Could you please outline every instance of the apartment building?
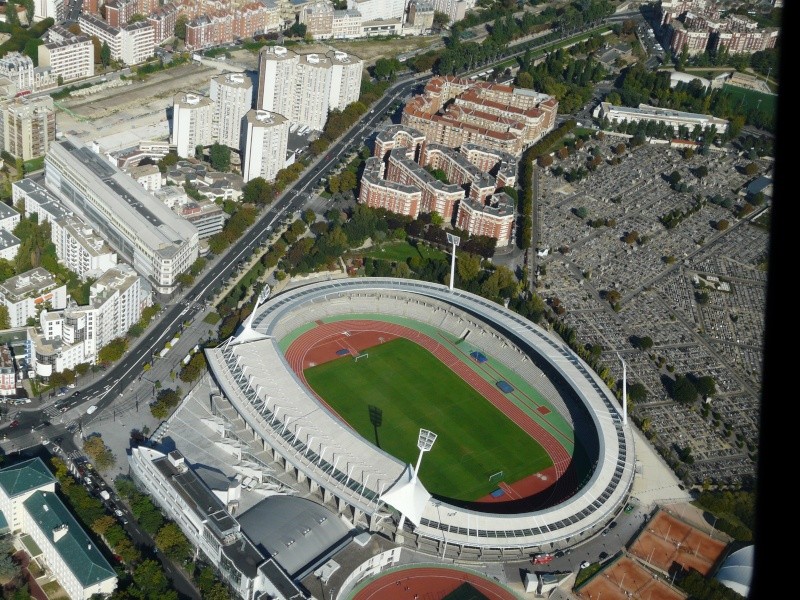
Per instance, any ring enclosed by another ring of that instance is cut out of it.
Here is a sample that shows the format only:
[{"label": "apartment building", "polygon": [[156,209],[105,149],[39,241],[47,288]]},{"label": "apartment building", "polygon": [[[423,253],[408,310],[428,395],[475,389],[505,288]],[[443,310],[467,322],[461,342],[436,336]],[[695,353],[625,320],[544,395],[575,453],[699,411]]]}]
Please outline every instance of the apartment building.
[{"label": "apartment building", "polygon": [[39,318],[40,332],[31,328],[28,333],[32,350],[30,360],[33,369],[39,376],[46,377],[86,362],[94,363],[101,348],[115,339],[123,336],[140,320],[142,309],[151,303],[149,294],[143,291],[141,278],[129,265],[121,264],[106,271],[91,285],[89,303],[84,306],[71,306],[59,311],[43,311]]},{"label": "apartment building", "polygon": [[359,203],[365,204],[371,208],[382,208],[398,214],[407,215],[415,218],[419,215],[422,198],[421,190],[411,185],[389,181],[385,176],[385,162],[376,156],[366,159],[360,183],[359,196]]},{"label": "apartment building", "polygon": [[49,41],[38,47],[38,63],[40,67],[49,67],[53,76],[60,79],[64,83],[94,76],[94,48],[91,38],[86,35],[76,35],[65,28],[55,25],[48,32]]},{"label": "apartment building", "polygon": [[454,23],[463,19],[466,15],[466,11],[474,7],[476,1],[462,0],[432,0],[433,7],[435,11],[445,13],[450,19],[450,23]]},{"label": "apartment building", "polygon": [[245,119],[245,130],[243,150],[242,172],[245,183],[260,176],[268,181],[274,181],[278,171],[286,165],[288,134],[290,123],[285,117],[277,113],[254,109],[247,112]]},{"label": "apartment building", "polygon": [[68,138],[53,144],[45,160],[45,184],[49,191],[57,195],[68,209],[79,215],[104,237],[121,258],[130,263],[137,272],[144,277],[157,294],[170,295],[176,289],[178,276],[189,268],[198,256],[198,234],[195,227],[171,211],[118,168],[90,149]]},{"label": "apartment building", "polygon": [[[416,218],[420,212],[437,212],[447,221],[455,221],[456,226],[472,235],[489,236],[497,240],[498,246],[506,245],[511,241],[515,215],[513,201],[504,193],[497,190],[504,185],[513,185],[516,175],[517,161],[508,154],[472,145],[463,146],[458,150],[426,141],[420,131],[401,125],[393,125],[377,134],[373,157],[367,160],[359,191],[359,202],[374,208],[381,208]],[[438,180],[430,171],[440,171],[447,183]]]},{"label": "apartment building", "polygon": [[311,36],[315,39],[328,39],[332,37],[333,33],[334,8],[331,2],[319,0],[302,8],[298,17],[298,23],[306,25],[306,34]]},{"label": "apartment building", "polygon": [[331,26],[331,37],[335,39],[350,39],[357,38],[362,36],[362,24],[363,20],[362,15],[356,10],[346,9],[334,10]]},{"label": "apartment building", "polygon": [[422,33],[426,33],[432,31],[435,10],[434,6],[431,2],[427,2],[423,0],[410,0],[408,7],[407,25]]},{"label": "apartment building", "polygon": [[79,24],[81,31],[87,35],[97,37],[101,43],[106,42],[111,52],[111,58],[129,65],[134,65],[144,62],[153,56],[155,44],[155,34],[153,28],[147,20],[115,27],[111,26],[98,16],[90,14],[82,14],[79,18]]},{"label": "apartment building", "polygon": [[48,572],[55,578],[71,600],[88,600],[93,597],[110,596],[118,585],[116,573],[92,540],[56,494],[56,480],[42,460],[38,457],[7,466],[0,470],[0,511],[5,518],[12,533],[29,536],[31,541],[41,552],[38,559],[46,564]]},{"label": "apartment building", "polygon": [[402,124],[422,131],[428,141],[454,148],[469,144],[501,151],[518,158],[525,149],[553,130],[559,102],[553,97],[530,90],[506,85],[472,81],[449,76],[431,78],[422,93],[406,103],[401,120]]},{"label": "apartment building", "polygon": [[73,215],[71,211],[64,207],[60,200],[49,192],[46,188],[40,185],[35,180],[28,178],[12,183],[12,200],[15,205],[19,202],[23,202],[25,214],[36,215],[39,223],[50,222],[52,224]]},{"label": "apartment building", "polygon": [[240,524],[231,514],[238,506],[241,488],[237,482],[224,490],[211,490],[189,466],[181,453],[177,449],[166,454],[144,446],[132,448],[129,458],[130,470],[135,482],[146,491],[167,517],[177,524],[192,544],[219,573],[221,578],[237,597],[246,600],[263,597],[278,600],[304,600],[309,597],[293,581],[273,557],[266,558],[243,532]]},{"label": "apartment building", "polygon": [[407,149],[407,157],[413,160],[418,160],[421,153],[422,146],[425,142],[425,137],[422,132],[413,128],[397,124],[378,131],[376,136],[373,155],[384,161],[388,159],[388,153],[393,149],[402,147]]},{"label": "apartment building", "polygon": [[7,86],[9,90],[9,97],[37,91],[51,87],[55,84],[55,79],[47,68],[35,66],[31,57],[16,51],[11,51],[0,57],[0,79],[8,80]]},{"label": "apartment building", "polygon": [[4,229],[0,229],[0,258],[13,262],[16,257],[21,245],[21,240],[8,230]]},{"label": "apartment building", "polygon": [[0,397],[12,397],[16,396],[17,390],[17,375],[13,356],[12,356],[10,347],[7,343],[0,345]]},{"label": "apartment building", "polygon": [[245,73],[228,73],[212,78],[210,86],[210,98],[214,105],[212,135],[214,140],[230,148],[238,151],[241,147],[243,120],[247,112],[251,109],[253,102],[253,85],[251,80]]},{"label": "apartment building", "polygon": [[210,98],[192,93],[180,93],[174,96],[173,105],[172,138],[171,143],[176,146],[177,155],[184,158],[194,157],[196,146],[210,146],[213,142],[213,125],[215,106]]},{"label": "apartment building", "polygon": [[10,278],[0,284],[0,302],[8,308],[11,327],[23,327],[27,325],[28,319],[37,317],[39,309],[48,305],[52,309],[63,309],[67,304],[67,294],[65,285],[59,285],[54,276],[40,266]]},{"label": "apartment building", "polygon": [[74,216],[68,216],[51,223],[51,239],[55,246],[57,255],[61,263],[84,280],[89,277],[97,277],[117,264],[117,255],[104,239],[97,235],[93,229]]},{"label": "apartment building", "polygon": [[20,223],[21,217],[20,213],[13,207],[4,202],[0,202],[0,230],[12,231]]},{"label": "apartment building", "polygon": [[750,54],[776,47],[780,29],[774,27],[760,28],[757,22],[746,15],[729,13],[723,17],[721,5],[703,0],[666,0],[659,4],[661,22],[664,27],[667,47],[675,54],[680,54],[685,48],[690,55],[700,54],[705,52],[726,50],[730,54]]},{"label": "apartment building", "polygon": [[259,88],[256,108],[283,115],[292,123],[303,125],[318,131],[323,129],[329,109],[342,109],[358,98],[363,64],[362,60],[350,54],[333,50],[324,55],[316,53],[300,55],[280,46],[262,48],[259,58]]},{"label": "apartment building", "polygon": [[213,200],[204,200],[200,202],[189,200],[178,207],[176,211],[182,217],[194,225],[198,231],[199,240],[204,240],[222,231],[227,218],[227,213]]},{"label": "apartment building", "polygon": [[506,194],[500,191],[485,201],[470,197],[464,198],[459,204],[456,222],[456,226],[460,229],[472,235],[488,236],[497,240],[497,246],[506,246],[511,242],[515,218],[514,201]]},{"label": "apartment building", "polygon": [[157,7],[147,15],[147,21],[153,29],[154,35],[154,44],[158,45],[174,35],[175,27],[180,11],[179,6],[174,3],[168,3]]},{"label": "apartment building", "polygon": [[44,156],[48,151],[55,138],[56,130],[56,118],[52,97],[48,96],[33,98],[20,97],[3,104],[0,108],[0,147],[10,154],[25,161]]}]

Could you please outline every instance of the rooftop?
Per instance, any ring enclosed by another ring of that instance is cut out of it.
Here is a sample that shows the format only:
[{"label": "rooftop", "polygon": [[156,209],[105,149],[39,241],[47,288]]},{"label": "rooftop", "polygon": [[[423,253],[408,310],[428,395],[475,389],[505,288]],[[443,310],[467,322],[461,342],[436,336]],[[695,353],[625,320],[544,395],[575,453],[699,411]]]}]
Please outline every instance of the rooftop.
[{"label": "rooftop", "polygon": [[38,458],[34,458],[29,460],[6,467],[0,470],[0,485],[7,496],[11,498],[56,482],[56,480],[42,460]]}]

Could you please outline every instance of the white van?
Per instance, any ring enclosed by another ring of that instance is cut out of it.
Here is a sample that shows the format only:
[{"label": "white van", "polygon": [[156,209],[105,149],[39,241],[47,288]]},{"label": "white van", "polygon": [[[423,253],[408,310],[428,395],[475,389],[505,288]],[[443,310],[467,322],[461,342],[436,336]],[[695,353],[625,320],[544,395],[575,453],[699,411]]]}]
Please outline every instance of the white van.
[{"label": "white van", "polygon": [[95,405],[93,405],[89,407],[86,412],[87,414],[91,414],[95,412],[97,410],[97,406]]}]

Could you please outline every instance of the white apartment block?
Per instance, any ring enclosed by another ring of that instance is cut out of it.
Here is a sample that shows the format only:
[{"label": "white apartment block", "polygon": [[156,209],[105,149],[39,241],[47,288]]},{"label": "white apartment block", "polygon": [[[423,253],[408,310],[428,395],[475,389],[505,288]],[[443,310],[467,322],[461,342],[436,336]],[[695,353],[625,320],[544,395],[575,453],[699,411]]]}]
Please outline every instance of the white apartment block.
[{"label": "white apartment block", "polygon": [[86,35],[75,35],[60,26],[55,26],[48,31],[50,41],[38,47],[38,63],[40,67],[49,67],[54,78],[61,77],[63,83],[94,76],[94,46],[91,38]]},{"label": "white apartment block", "polygon": [[117,586],[117,577],[114,570],[56,493],[56,479],[40,458],[34,458],[5,467],[0,472],[0,509],[12,533],[28,535],[41,551],[40,558],[71,600],[88,600],[93,597],[109,597]]},{"label": "white apartment block", "polygon": [[29,318],[37,318],[39,308],[44,308],[49,304],[49,309],[58,310],[67,307],[67,293],[65,285],[58,285],[54,276],[40,266],[12,277],[0,284],[0,302],[8,308],[11,327],[25,327]]},{"label": "white apartment block", "polygon": [[111,58],[129,65],[140,64],[153,56],[155,44],[155,32],[151,24],[146,21],[125,25],[119,28],[110,26],[99,17],[91,14],[82,14],[79,18],[79,25],[82,32],[90,36],[95,36],[102,42],[107,43],[111,52]]},{"label": "white apartment block", "polygon": [[45,184],[49,191],[59,197],[67,209],[76,213],[104,238],[119,255],[144,277],[157,294],[170,295],[176,290],[178,276],[187,270],[198,257],[198,232],[194,226],[174,213],[140,186],[128,175],[104,158],[78,142],[68,138],[54,143],[45,159]]},{"label": "white apartment block", "polygon": [[241,147],[243,120],[248,111],[252,108],[253,98],[253,87],[251,79],[245,73],[229,73],[212,78],[210,86],[210,97],[214,105],[213,126],[213,138],[221,144],[238,151]]},{"label": "white apartment block", "polygon": [[21,217],[20,213],[14,208],[4,202],[0,202],[0,230],[12,231],[20,223]]},{"label": "white apartment block", "polygon": [[64,17],[63,12],[64,3],[58,0],[34,0],[34,10],[33,21],[40,21],[47,18],[51,18],[58,21]]},{"label": "white apartment block", "polygon": [[242,174],[245,182],[261,177],[268,181],[273,181],[278,171],[285,167],[288,138],[289,121],[281,115],[272,112],[252,109],[248,112],[245,119],[246,125],[244,156],[242,163]]},{"label": "white apartment block", "polygon": [[116,338],[123,337],[141,318],[142,309],[150,303],[150,296],[142,291],[142,279],[129,265],[121,264],[106,271],[91,285],[89,305],[83,306],[72,306],[60,311],[43,311],[40,317],[41,333],[28,331],[34,350],[31,361],[37,374],[45,377],[65,369],[71,369],[83,362],[96,363],[98,351]]},{"label": "white apartment block", "polygon": [[176,153],[183,158],[194,157],[196,146],[210,146],[213,142],[212,128],[214,113],[214,104],[210,98],[192,93],[179,93],[174,97],[173,106],[172,144],[176,146]]},{"label": "white apartment block", "polygon": [[146,190],[151,192],[160,190],[162,186],[163,177],[157,165],[154,164],[140,165],[130,167],[125,171]]},{"label": "white apartment block", "polygon": [[362,15],[363,21],[385,20],[392,19],[403,19],[406,7],[407,0],[348,0],[347,9],[356,10]]},{"label": "white apartment block", "polygon": [[117,255],[102,237],[97,235],[92,228],[76,217],[69,216],[54,222],[51,226],[51,239],[55,246],[57,255],[61,263],[70,270],[74,272],[82,279],[90,277],[97,277],[117,264]]},{"label": "white apartment block", "polygon": [[279,113],[289,119],[292,119],[294,95],[293,91],[298,55],[282,46],[265,46],[259,52],[259,82],[256,109]]},{"label": "white apartment block", "polygon": [[331,64],[331,78],[329,98],[329,110],[337,109],[342,110],[351,103],[357,101],[359,97],[363,66],[363,61],[342,51],[331,51],[326,55]]},{"label": "white apartment block", "polygon": [[55,139],[56,129],[56,116],[52,97],[46,96],[30,99],[23,97],[12,100],[0,106],[0,148],[14,156],[25,161],[44,156]]},{"label": "white apartment block", "polygon": [[279,46],[262,49],[259,61],[259,92],[256,108],[284,115],[289,121],[320,131],[324,128],[328,111],[335,108],[342,109],[358,98],[363,67],[363,61],[356,56],[333,50],[324,55],[315,53],[300,55]]},{"label": "white apartment block", "polygon": [[128,65],[133,65],[142,63],[153,57],[155,45],[155,35],[153,27],[146,20],[134,23],[125,25],[120,29],[121,44],[120,45],[121,50],[119,60]]},{"label": "white apartment block", "polygon": [[9,231],[5,229],[0,229],[0,258],[10,261],[14,261],[20,248],[21,240],[14,235]]},{"label": "white apartment block", "polygon": [[12,183],[12,200],[14,204],[23,201],[25,214],[36,214],[39,224],[49,221],[53,223],[72,215],[72,212],[64,208],[60,201],[32,179],[26,178]]},{"label": "white apartment block", "polygon": [[324,55],[314,53],[299,56],[296,73],[294,91],[295,97],[292,117],[292,121],[307,126],[316,131],[322,131],[327,119],[332,82],[332,65],[330,60]]}]

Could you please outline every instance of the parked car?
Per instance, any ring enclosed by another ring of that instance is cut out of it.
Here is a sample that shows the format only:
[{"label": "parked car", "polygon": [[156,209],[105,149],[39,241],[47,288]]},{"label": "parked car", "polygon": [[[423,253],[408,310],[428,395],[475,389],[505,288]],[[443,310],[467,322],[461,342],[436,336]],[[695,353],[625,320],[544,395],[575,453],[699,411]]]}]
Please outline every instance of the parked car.
[{"label": "parked car", "polygon": [[114,514],[118,517],[123,517],[124,515],[123,511],[117,508],[117,509],[114,510]]},{"label": "parked car", "polygon": [[585,569],[589,567],[590,565],[591,564],[587,561],[583,561],[580,565],[580,569]]},{"label": "parked car", "polygon": [[15,428],[19,426],[19,421],[15,419],[15,420],[12,421],[9,426],[11,428]]}]

